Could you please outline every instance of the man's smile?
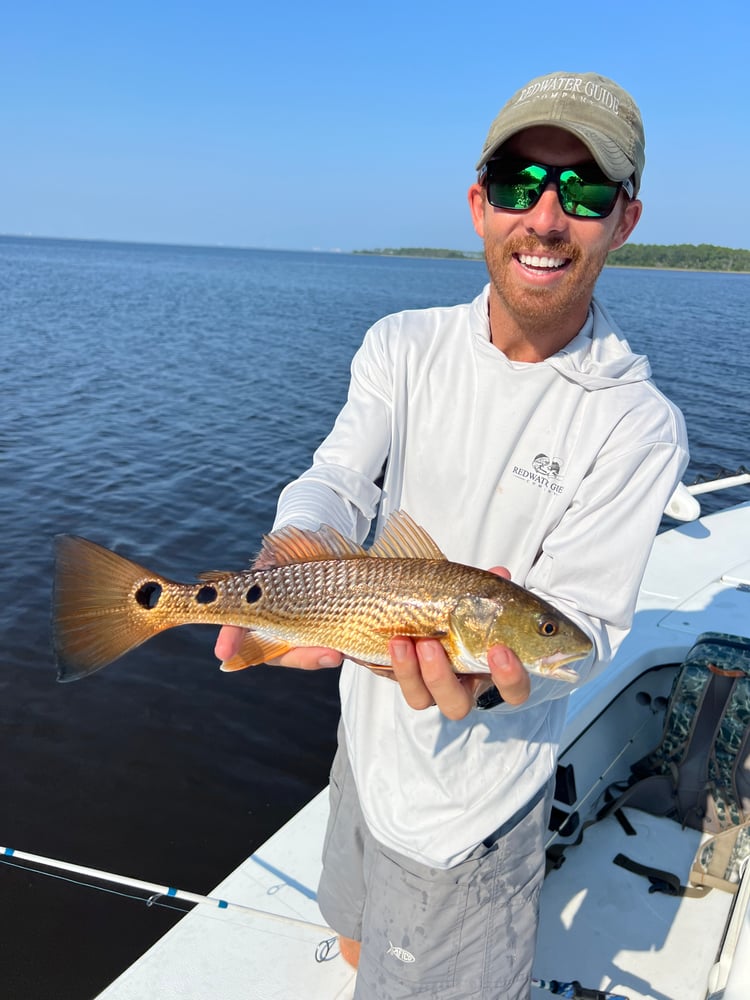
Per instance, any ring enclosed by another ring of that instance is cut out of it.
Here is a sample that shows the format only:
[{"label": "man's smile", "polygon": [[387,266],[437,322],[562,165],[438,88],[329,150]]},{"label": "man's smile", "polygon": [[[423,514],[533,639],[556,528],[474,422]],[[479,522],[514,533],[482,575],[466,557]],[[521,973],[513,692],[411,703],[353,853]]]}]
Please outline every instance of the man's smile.
[{"label": "man's smile", "polygon": [[517,260],[525,267],[538,271],[552,271],[560,269],[570,263],[570,258],[557,257],[551,256],[542,256],[519,253],[514,255]]}]

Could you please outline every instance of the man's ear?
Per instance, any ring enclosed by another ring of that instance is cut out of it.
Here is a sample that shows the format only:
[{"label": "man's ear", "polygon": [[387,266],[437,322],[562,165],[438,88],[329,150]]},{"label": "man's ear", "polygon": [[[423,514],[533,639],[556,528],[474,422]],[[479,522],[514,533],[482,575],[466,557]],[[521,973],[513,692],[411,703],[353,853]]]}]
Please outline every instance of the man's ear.
[{"label": "man's ear", "polygon": [[480,238],[484,240],[484,218],[486,197],[484,189],[478,182],[471,185],[468,191],[468,200],[474,228]]},{"label": "man's ear", "polygon": [[635,228],[642,214],[643,205],[640,200],[634,199],[627,202],[623,211],[616,229],[610,246],[610,250],[615,250],[622,246],[628,239]]}]

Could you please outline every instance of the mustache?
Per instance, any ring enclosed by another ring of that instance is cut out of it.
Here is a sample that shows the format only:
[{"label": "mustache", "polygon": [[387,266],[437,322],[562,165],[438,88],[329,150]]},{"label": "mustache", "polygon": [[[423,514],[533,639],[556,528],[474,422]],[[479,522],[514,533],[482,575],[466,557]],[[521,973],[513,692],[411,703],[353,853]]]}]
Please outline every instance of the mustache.
[{"label": "mustache", "polygon": [[535,255],[539,256],[543,255],[570,259],[574,261],[580,257],[581,253],[579,248],[574,244],[562,240],[541,238],[529,236],[525,238],[519,238],[508,241],[504,249],[507,256],[511,257],[520,254]]}]

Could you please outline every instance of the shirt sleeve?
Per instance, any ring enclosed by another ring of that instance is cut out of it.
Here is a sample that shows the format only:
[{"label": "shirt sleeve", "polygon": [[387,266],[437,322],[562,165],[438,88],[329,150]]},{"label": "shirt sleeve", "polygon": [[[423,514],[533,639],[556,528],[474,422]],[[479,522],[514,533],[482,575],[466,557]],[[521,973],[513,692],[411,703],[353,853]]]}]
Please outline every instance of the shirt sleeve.
[{"label": "shirt sleeve", "polygon": [[[612,659],[631,626],[641,581],[664,510],[688,463],[687,438],[681,413],[668,405],[668,421],[674,426],[658,440],[633,438],[625,451],[619,448],[616,441],[599,456],[558,526],[548,535],[526,579],[524,586],[550,601],[583,628],[594,641],[594,652],[577,667],[582,683],[599,673]],[[559,697],[571,691],[567,683],[541,681],[545,697]],[[623,435],[631,436],[623,427]]]},{"label": "shirt sleeve", "polygon": [[274,530],[291,523],[313,530],[326,523],[347,537],[362,543],[376,514],[381,491],[377,484],[390,450],[392,415],[392,359],[380,334],[383,320],[369,331],[353,360],[347,400],[329,434],[314,454],[311,467],[282,491],[279,499]]}]

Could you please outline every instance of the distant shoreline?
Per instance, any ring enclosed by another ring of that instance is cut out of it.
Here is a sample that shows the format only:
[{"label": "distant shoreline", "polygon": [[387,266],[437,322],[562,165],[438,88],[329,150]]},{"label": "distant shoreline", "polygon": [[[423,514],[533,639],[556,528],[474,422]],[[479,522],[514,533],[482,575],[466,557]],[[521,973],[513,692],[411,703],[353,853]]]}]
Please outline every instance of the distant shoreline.
[{"label": "distant shoreline", "polygon": [[[705,244],[657,245],[627,244],[609,255],[605,266],[614,268],[677,271],[697,273],[750,274],[750,250],[727,248]],[[438,248],[383,248],[344,250],[340,249],[255,247],[251,246],[190,243],[171,243],[91,237],[75,237],[43,236],[28,234],[0,233],[0,239],[7,240],[59,242],[116,246],[139,246],[171,249],[240,251],[282,253],[313,253],[340,256],[378,256],[408,259],[459,260],[474,262],[484,262],[483,251],[462,251]],[[723,266],[716,266],[720,261],[725,262]]]},{"label": "distant shoreline", "polygon": [[[605,266],[619,268],[736,274],[750,274],[750,250],[734,249],[704,244],[698,245],[659,245],[627,244],[609,255]],[[459,251],[431,248],[384,248],[380,249],[353,250],[351,254],[420,259],[443,259],[477,261],[484,261],[484,252]],[[723,262],[725,266],[716,266]]]},{"label": "distant shoreline", "polygon": [[484,261],[484,251],[463,251],[429,248],[383,248],[381,249],[366,249],[350,251],[354,255],[367,255],[414,258],[437,259],[454,259],[476,261]]}]

